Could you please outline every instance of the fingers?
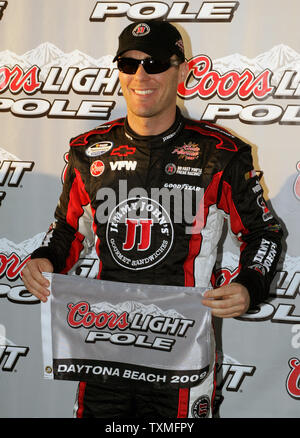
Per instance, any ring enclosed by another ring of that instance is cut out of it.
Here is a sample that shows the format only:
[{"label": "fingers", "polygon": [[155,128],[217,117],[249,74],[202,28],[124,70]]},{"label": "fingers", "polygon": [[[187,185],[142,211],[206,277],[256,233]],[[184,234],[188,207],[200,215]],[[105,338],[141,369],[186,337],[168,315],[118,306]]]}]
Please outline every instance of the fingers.
[{"label": "fingers", "polygon": [[220,287],[220,288],[213,290],[206,291],[204,295],[205,298],[202,301],[203,305],[210,307],[213,315],[219,317],[224,318],[237,317],[243,314],[247,311],[249,307],[250,299],[248,291],[243,285],[236,283],[232,283],[232,284]]},{"label": "fingers", "polygon": [[27,262],[22,272],[22,279],[27,290],[43,302],[46,302],[48,297],[50,293],[48,289],[50,285],[49,281],[42,275],[42,272],[53,272],[53,267],[50,261],[46,259],[34,259]]},{"label": "fingers", "polygon": [[243,308],[241,305],[235,305],[233,301],[231,300],[224,300],[217,302],[217,300],[213,300],[208,302],[204,300],[203,299],[202,303],[207,306],[211,308],[212,315],[218,317],[222,318],[226,318],[237,317],[244,313]]}]

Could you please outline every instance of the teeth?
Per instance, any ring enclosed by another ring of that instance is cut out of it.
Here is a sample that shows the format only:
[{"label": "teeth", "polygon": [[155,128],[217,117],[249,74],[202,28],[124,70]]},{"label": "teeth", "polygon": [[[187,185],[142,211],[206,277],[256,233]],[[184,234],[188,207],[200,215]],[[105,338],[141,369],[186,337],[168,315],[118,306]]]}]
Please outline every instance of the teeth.
[{"label": "teeth", "polygon": [[150,90],[135,90],[135,93],[141,95],[147,95],[152,93],[154,91]]}]

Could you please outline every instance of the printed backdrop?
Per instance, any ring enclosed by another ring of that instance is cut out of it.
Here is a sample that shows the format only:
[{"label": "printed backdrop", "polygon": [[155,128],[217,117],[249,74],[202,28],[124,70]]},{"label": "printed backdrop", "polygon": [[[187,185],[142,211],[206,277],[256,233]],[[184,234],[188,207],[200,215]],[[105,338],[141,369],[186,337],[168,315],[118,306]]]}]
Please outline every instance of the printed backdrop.
[{"label": "printed backdrop", "polygon": [[[277,275],[272,285],[270,298],[253,312],[238,319],[216,321],[218,356],[217,414],[221,417],[299,417],[300,407],[300,239],[299,234],[300,190],[300,157],[298,140],[300,120],[300,55],[299,22],[300,5],[298,0],[250,0],[209,2],[196,0],[177,2],[171,0],[142,2],[130,0],[126,2],[86,0],[9,0],[0,2],[0,277],[0,417],[71,417],[76,386],[75,382],[43,380],[43,371],[40,320],[40,303],[24,289],[20,276],[21,270],[29,255],[40,243],[51,221],[60,191],[70,138],[104,122],[125,115],[125,104],[121,95],[116,67],[112,62],[120,30],[131,22],[160,17],[175,23],[183,34],[190,71],[187,82],[178,89],[178,106],[190,117],[218,123],[247,140],[253,147],[255,169],[263,171],[262,184],[271,209],[275,210],[284,227],[286,240]],[[226,224],[218,262],[220,284],[235,278],[239,249],[226,231]],[[96,257],[92,252],[72,274],[93,278],[97,266]]]}]

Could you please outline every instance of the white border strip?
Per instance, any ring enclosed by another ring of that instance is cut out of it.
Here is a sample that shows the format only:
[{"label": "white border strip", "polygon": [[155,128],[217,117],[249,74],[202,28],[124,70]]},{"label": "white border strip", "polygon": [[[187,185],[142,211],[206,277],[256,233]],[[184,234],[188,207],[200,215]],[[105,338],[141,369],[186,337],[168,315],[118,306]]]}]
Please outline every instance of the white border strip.
[{"label": "white border strip", "polygon": [[52,280],[52,273],[43,273],[43,275],[50,283],[49,287],[50,293],[45,303],[41,302],[41,324],[42,344],[44,371],[44,378],[49,379],[54,379],[53,370],[53,360],[52,339],[52,335],[51,306],[52,296],[51,292]]}]

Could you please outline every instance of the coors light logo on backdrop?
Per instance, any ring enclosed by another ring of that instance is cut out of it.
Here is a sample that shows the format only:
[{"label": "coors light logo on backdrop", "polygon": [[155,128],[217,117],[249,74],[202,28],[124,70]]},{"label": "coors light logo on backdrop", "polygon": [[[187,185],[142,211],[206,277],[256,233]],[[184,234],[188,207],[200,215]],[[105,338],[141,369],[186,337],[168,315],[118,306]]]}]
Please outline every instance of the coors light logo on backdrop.
[{"label": "coors light logo on backdrop", "polygon": [[[118,77],[118,71],[113,61],[113,55],[107,55],[95,59],[77,50],[66,53],[47,41],[22,55],[18,55],[8,50],[0,52],[0,107],[0,111],[9,111],[14,115],[20,117],[76,118],[97,119],[109,119],[117,101],[113,100],[83,100],[75,105],[64,97],[50,101],[44,98],[50,94],[56,95],[65,94],[105,96],[121,95]],[[300,124],[300,105],[289,104],[285,107],[275,104],[265,104],[266,99],[297,99],[300,95],[300,55],[290,47],[280,44],[252,59],[240,54],[235,54],[219,59],[211,60],[209,56],[201,54],[195,56],[188,61],[189,73],[186,81],[179,86],[178,93],[179,97],[185,100],[198,98],[211,100],[217,98],[226,101],[226,103],[209,103],[202,114],[202,119],[214,122],[220,119],[237,119],[246,124]],[[244,106],[239,103],[254,98],[258,103]],[[16,95],[22,91],[30,97],[16,99]],[[236,103],[227,103],[234,98]],[[38,92],[40,97],[34,97]]]},{"label": "coors light logo on backdrop", "polygon": [[0,98],[0,111],[10,111],[14,115],[20,117],[76,118],[109,119],[111,112],[115,105],[115,101],[82,100],[76,108],[72,106],[69,99],[56,99],[52,102],[44,98],[32,98],[33,94],[38,92],[42,94],[69,94],[73,93],[98,96],[102,93],[105,97],[113,95],[118,85],[118,70],[112,64],[113,56],[109,55],[95,59],[77,50],[66,54],[51,43],[46,42],[20,56],[8,50],[0,52],[0,93],[10,93],[14,96],[22,91],[31,97],[23,99],[14,99]]},{"label": "coors light logo on backdrop", "polygon": [[[22,161],[12,154],[1,148],[0,149],[0,189],[5,188],[15,187],[19,187],[25,172],[32,170],[34,166],[34,162],[30,161]],[[4,190],[0,190],[0,207],[2,202],[8,193]]]}]

